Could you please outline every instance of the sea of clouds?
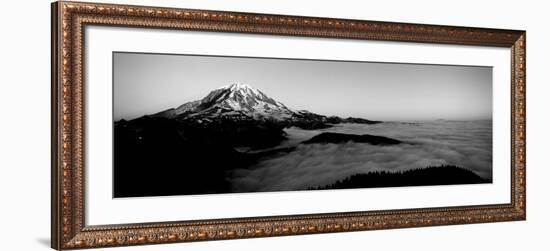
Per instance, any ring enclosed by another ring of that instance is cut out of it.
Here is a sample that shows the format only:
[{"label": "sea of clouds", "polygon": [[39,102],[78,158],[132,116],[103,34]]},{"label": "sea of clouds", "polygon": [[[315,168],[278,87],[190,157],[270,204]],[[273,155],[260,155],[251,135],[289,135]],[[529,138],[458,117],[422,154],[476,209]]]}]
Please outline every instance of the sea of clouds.
[{"label": "sea of clouds", "polygon": [[[492,179],[492,120],[478,121],[440,121],[423,122],[388,122],[374,125],[354,124],[341,124],[334,127],[320,130],[304,130],[296,128],[289,128],[285,130],[289,139],[279,147],[296,146],[296,150],[287,154],[281,154],[271,158],[262,160],[254,167],[247,169],[240,169],[230,172],[229,179],[235,192],[300,190],[314,187],[327,185],[354,174],[375,171],[401,171],[411,169],[448,164],[460,166],[470,170],[485,178]],[[393,138],[406,142],[402,144],[389,146],[378,146],[362,143],[349,142],[340,144],[299,144],[322,132],[333,132],[353,134],[370,134]]]}]

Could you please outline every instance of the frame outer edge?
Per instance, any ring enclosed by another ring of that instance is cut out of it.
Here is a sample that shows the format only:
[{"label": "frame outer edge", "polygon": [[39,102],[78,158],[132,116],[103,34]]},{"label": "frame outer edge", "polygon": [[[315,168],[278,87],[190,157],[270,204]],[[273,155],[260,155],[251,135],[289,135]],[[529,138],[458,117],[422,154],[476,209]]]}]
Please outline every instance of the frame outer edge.
[{"label": "frame outer edge", "polygon": [[527,46],[526,31],[523,31],[522,36],[517,40],[520,40],[522,44],[522,49],[521,47],[523,64],[522,71],[522,90],[523,104],[522,108],[523,126],[522,134],[523,134],[522,140],[523,146],[523,173],[522,177],[523,187],[523,212],[522,220],[525,221],[527,220],[527,157],[526,151],[527,149],[527,90],[526,86],[527,78],[527,72],[526,68],[527,64]]},{"label": "frame outer edge", "polygon": [[60,220],[61,219],[60,184],[60,172],[61,170],[59,154],[60,154],[59,143],[60,132],[59,113],[60,100],[59,97],[59,73],[60,69],[59,60],[60,43],[59,36],[59,28],[60,6],[59,2],[53,2],[51,5],[51,237],[50,244],[51,248],[59,250],[61,249],[62,240],[60,239],[62,235],[62,224]]},{"label": "frame outer edge", "polygon": [[512,194],[514,197],[512,200],[518,220],[525,221],[527,216],[526,199],[526,125],[526,35],[526,31],[522,31],[518,35],[512,47],[512,96],[512,113],[513,139],[512,146],[514,147],[512,153],[516,156],[513,156],[513,171],[518,178],[512,180],[513,187]]}]

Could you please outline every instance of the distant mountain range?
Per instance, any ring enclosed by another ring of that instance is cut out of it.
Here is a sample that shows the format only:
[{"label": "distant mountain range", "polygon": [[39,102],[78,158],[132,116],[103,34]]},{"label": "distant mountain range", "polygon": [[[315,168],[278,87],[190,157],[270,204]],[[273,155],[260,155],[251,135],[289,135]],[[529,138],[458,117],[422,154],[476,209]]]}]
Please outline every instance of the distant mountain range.
[{"label": "distant mountain range", "polygon": [[253,121],[269,121],[273,123],[279,123],[284,127],[295,126],[304,129],[317,129],[331,127],[330,124],[349,123],[355,123],[372,124],[381,123],[381,121],[375,121],[359,118],[342,118],[335,116],[326,116],[313,113],[306,110],[296,110],[288,107],[282,103],[268,96],[261,91],[246,84],[237,83],[213,90],[207,96],[200,100],[185,103],[176,108],[173,108],[148,116],[190,121],[202,124],[209,124],[221,120],[225,120],[242,121],[246,120]]}]

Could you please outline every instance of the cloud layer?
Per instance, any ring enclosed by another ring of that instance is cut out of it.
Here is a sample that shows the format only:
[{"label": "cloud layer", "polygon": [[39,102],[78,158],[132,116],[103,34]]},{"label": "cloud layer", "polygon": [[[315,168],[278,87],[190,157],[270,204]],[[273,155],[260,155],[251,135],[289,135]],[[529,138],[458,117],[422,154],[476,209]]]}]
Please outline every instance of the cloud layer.
[{"label": "cloud layer", "polygon": [[[471,170],[485,178],[492,178],[492,121],[433,121],[431,122],[407,123],[392,122],[373,125],[351,124],[345,124],[322,130],[303,130],[295,128],[286,129],[289,138],[282,146],[288,146],[297,145],[296,150],[290,153],[261,161],[258,165],[252,168],[233,171],[230,175],[230,179],[234,192],[267,191],[298,190],[329,184],[353,174],[374,171],[398,171],[437,165],[448,164],[457,165]],[[356,134],[371,134],[394,138],[408,143],[390,146],[375,146],[367,144],[349,142],[344,144],[312,144],[304,145],[298,143],[323,132],[334,132]]]}]

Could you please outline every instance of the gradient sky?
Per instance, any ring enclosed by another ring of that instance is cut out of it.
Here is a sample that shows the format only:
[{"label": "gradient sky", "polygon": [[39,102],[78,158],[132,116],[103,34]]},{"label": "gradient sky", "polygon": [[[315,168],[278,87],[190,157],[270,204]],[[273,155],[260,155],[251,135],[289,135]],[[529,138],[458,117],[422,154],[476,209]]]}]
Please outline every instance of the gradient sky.
[{"label": "gradient sky", "polygon": [[492,67],[486,67],[355,62],[229,57],[127,53],[114,52],[114,119],[130,119],[175,107],[187,102],[201,99],[214,89],[237,82],[244,83],[256,88],[273,98],[294,109],[303,109],[323,115],[351,116],[375,120],[418,120],[441,119],[466,120],[492,119]]}]

